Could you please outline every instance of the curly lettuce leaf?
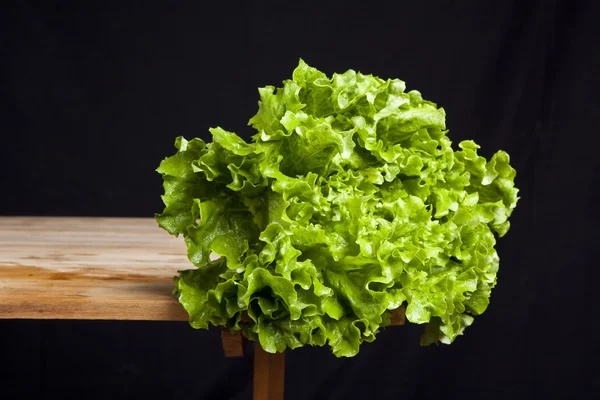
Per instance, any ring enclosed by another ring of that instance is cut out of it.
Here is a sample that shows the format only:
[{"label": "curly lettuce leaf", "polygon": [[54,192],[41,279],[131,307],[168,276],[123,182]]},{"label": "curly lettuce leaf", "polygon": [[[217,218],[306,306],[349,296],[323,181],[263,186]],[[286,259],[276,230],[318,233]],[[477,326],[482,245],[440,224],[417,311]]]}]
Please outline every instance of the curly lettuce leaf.
[{"label": "curly lettuce leaf", "polygon": [[[406,91],[405,83],[397,79],[385,80],[351,70],[330,77],[301,61],[282,88],[270,86],[260,89],[259,111],[248,122],[257,132],[250,143],[219,127],[211,129],[212,141],[176,139],[177,153],[163,160],[158,169],[164,179],[164,211],[156,216],[159,225],[173,235],[184,235],[193,269],[181,272],[175,280],[176,292],[194,328],[207,328],[211,324],[242,331],[250,339],[258,340],[266,351],[275,352],[307,345],[329,345],[336,357],[356,356],[362,343],[372,341],[381,328],[389,324],[387,312],[404,304],[408,321],[426,326],[420,344],[451,343],[487,308],[500,263],[494,243],[509,230],[509,219],[519,199],[508,154],[500,150],[488,161],[477,153],[479,146],[472,141],[460,142],[456,151],[447,135],[444,110],[421,96],[418,91]],[[250,323],[241,323],[243,314],[249,316]]]}]

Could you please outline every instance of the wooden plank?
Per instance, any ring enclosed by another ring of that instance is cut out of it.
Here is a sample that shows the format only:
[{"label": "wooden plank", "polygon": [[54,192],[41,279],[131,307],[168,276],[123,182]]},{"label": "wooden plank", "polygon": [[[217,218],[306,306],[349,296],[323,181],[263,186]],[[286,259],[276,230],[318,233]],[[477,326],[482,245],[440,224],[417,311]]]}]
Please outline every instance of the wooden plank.
[{"label": "wooden plank", "polygon": [[285,353],[278,353],[272,354],[264,351],[257,340],[254,347],[254,372],[253,395],[253,400],[284,400],[284,395],[285,358]]},{"label": "wooden plank", "polygon": [[187,253],[182,238],[176,238],[159,228],[154,218],[84,218],[32,217],[0,217],[0,318],[29,319],[106,319],[129,320],[187,320],[188,316],[172,294],[173,286],[172,278],[180,270],[194,267],[186,258]]}]

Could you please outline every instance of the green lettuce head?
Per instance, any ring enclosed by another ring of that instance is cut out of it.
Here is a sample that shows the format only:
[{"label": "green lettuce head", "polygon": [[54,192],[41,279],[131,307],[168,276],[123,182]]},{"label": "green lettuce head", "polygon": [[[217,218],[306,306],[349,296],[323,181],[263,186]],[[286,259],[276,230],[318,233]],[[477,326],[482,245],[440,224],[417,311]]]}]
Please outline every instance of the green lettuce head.
[{"label": "green lettuce head", "polygon": [[[415,90],[407,92],[403,80],[385,79],[350,71],[330,77],[301,61],[290,79],[283,82],[283,88],[261,87],[258,111],[248,122],[257,132],[250,143],[219,127],[211,129],[212,143],[198,139],[176,138],[177,153],[163,160],[157,170],[164,177],[164,211],[156,216],[160,226],[173,235],[183,235],[194,269],[183,271],[175,279],[176,291],[193,327],[224,326],[259,342],[268,353],[307,345],[329,345],[337,357],[354,357],[363,341],[373,341],[380,328],[390,324],[389,311],[404,305],[409,322],[427,325],[420,344],[450,343],[488,307],[491,289],[495,286],[499,260],[493,245],[510,229],[508,219],[516,205],[518,191],[514,186],[515,171],[509,164],[509,154],[499,150],[489,161],[477,154],[479,146],[472,141],[461,141],[458,152],[452,149],[445,125],[445,112]],[[250,323],[240,323],[246,313]]]}]

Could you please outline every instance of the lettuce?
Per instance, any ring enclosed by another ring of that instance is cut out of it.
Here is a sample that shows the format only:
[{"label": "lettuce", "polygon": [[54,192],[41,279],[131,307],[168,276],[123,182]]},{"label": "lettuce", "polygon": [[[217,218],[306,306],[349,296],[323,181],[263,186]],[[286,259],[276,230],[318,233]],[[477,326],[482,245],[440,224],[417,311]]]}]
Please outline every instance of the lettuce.
[{"label": "lettuce", "polygon": [[[211,324],[237,331],[260,343],[267,352],[278,352],[306,345],[329,345],[336,357],[356,356],[362,341],[372,342],[381,328],[390,324],[388,311],[406,305],[406,317],[410,322],[427,325],[420,344],[451,343],[487,308],[500,261],[493,245],[509,230],[509,218],[518,201],[514,169],[510,166],[508,154],[500,150],[488,160],[477,154],[479,146],[472,141],[462,141],[455,152],[447,135],[444,110],[424,99],[418,91],[406,91],[403,80],[386,80],[349,70],[330,78],[302,61],[281,88],[269,86],[260,89],[259,110],[248,122],[257,132],[250,143],[219,127],[211,129],[212,141],[176,139],[177,153],[163,160],[157,170],[164,179],[164,211],[156,216],[159,225],[171,234],[184,236],[189,259],[198,268],[182,271],[175,279],[175,291],[194,328],[207,328]],[[247,313],[250,323],[241,323]]]}]

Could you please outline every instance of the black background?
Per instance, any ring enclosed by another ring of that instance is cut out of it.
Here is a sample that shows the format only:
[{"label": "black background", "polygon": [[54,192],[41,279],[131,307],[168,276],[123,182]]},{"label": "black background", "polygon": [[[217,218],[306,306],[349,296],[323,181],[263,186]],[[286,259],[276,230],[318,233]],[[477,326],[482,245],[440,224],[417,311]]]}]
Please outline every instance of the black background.
[{"label": "black background", "polygon": [[[161,178],[154,171],[161,159],[174,153],[173,140],[178,135],[208,139],[208,127],[219,125],[247,137],[252,133],[246,122],[257,110],[258,86],[277,85],[289,76],[300,58],[329,74],[352,69],[386,78],[397,77],[446,109],[452,141],[473,138],[487,158],[498,149],[507,150],[515,167],[521,200],[512,218],[512,229],[497,245],[501,260],[499,282],[488,310],[453,345],[423,348],[418,346],[419,326],[386,329],[353,359],[336,359],[327,348],[304,348],[288,352],[286,376],[287,399],[439,399],[592,398],[599,395],[598,296],[593,272],[598,266],[598,149],[599,37],[594,31],[599,9],[597,1],[513,1],[498,2],[410,1],[329,5],[325,2],[264,3],[141,2],[109,8],[104,2],[61,3],[24,1],[0,8],[0,137],[0,213],[4,215],[150,216],[161,209]],[[185,323],[56,321],[0,321],[0,396],[4,398],[162,398],[251,399],[251,359],[227,359],[222,356],[218,329],[195,331]]]}]

